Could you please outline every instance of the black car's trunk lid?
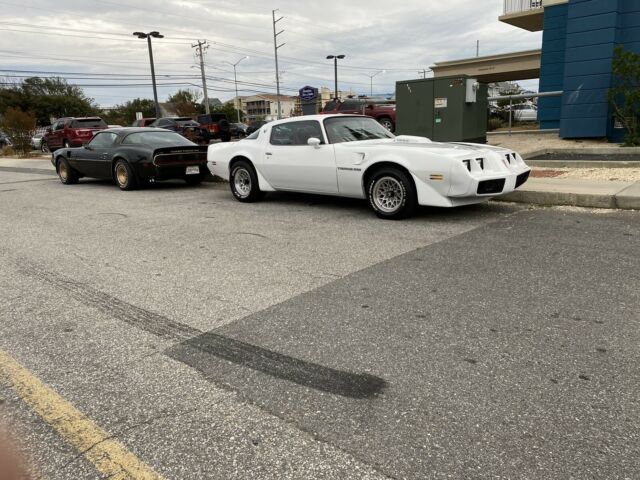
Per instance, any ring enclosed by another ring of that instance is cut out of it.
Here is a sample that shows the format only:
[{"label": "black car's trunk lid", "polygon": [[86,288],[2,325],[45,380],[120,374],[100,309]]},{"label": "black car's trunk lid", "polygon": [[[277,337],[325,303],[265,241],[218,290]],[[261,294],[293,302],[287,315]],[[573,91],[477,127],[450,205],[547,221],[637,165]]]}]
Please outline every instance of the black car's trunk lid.
[{"label": "black car's trunk lid", "polygon": [[182,146],[180,147],[171,147],[155,148],[153,155],[153,161],[156,166],[160,167],[167,166],[190,165],[202,165],[207,163],[207,146]]}]

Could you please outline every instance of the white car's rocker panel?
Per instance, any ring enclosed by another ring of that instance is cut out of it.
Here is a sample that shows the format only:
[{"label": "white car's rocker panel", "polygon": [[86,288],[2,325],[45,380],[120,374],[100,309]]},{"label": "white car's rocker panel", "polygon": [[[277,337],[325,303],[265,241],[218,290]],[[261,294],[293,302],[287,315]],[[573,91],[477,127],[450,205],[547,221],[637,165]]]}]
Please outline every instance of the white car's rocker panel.
[{"label": "white car's rocker panel", "polygon": [[375,212],[383,218],[401,218],[410,214],[417,205],[448,207],[484,202],[495,196],[513,191],[528,179],[530,169],[518,154],[508,149],[478,144],[458,143],[437,143],[421,137],[403,136],[395,137],[368,117],[353,115],[314,115],[283,120],[266,124],[254,134],[238,142],[210,145],[208,152],[208,166],[213,174],[230,181],[232,191],[239,201],[255,201],[265,191],[292,191],[368,199]]}]

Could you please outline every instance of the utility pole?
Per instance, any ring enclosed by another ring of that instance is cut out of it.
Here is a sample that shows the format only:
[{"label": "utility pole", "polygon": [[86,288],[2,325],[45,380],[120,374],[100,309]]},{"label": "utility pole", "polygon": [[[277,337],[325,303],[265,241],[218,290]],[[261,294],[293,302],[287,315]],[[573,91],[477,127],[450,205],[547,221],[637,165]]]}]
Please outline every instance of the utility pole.
[{"label": "utility pole", "polygon": [[421,74],[423,79],[424,79],[428,78],[426,77],[427,71],[428,70],[424,69],[417,72],[420,74]]},{"label": "utility pole", "polygon": [[[196,56],[198,56],[200,60],[200,65],[202,80],[203,89],[204,95],[205,111],[207,115],[210,114],[210,105],[208,95],[206,80],[204,62],[204,54],[208,46],[206,40],[202,41],[198,40],[196,45],[192,45],[192,48],[197,48]],[[203,46],[205,47],[203,51]]]},{"label": "utility pole", "polygon": [[479,57],[480,43],[479,39],[478,41],[477,39],[476,52],[476,57]]},{"label": "utility pole", "polygon": [[274,9],[276,10],[272,10],[273,28],[274,47],[275,55],[276,80],[277,92],[277,118],[280,119],[282,118],[281,113],[280,88],[280,78],[278,62],[278,50],[286,44],[284,43],[278,45],[278,41],[277,37],[285,31],[283,30],[276,32],[276,24],[285,17],[281,17],[276,19],[275,15],[278,9]]}]

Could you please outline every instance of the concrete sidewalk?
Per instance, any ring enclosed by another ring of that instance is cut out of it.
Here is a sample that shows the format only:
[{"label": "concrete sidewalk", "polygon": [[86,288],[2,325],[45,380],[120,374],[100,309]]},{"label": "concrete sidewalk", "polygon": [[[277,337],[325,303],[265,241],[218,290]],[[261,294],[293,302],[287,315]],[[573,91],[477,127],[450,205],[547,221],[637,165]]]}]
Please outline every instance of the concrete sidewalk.
[{"label": "concrete sidewalk", "polygon": [[568,178],[531,178],[516,191],[499,197],[494,200],[545,205],[566,205],[583,207],[621,209],[635,209],[640,210],[640,182],[608,181],[603,181]]}]

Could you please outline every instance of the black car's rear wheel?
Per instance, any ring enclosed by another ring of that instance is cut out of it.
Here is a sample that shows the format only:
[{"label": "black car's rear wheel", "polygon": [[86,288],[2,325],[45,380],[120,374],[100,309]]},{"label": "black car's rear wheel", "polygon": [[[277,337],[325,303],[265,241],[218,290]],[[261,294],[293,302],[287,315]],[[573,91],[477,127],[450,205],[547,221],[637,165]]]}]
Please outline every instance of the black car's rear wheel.
[{"label": "black car's rear wheel", "polygon": [[57,164],[57,172],[60,180],[63,184],[68,185],[74,184],[78,183],[79,175],[77,171],[70,166],[66,158],[61,158]]},{"label": "black car's rear wheel", "polygon": [[134,173],[129,163],[124,160],[120,159],[115,163],[114,170],[114,178],[116,183],[122,191],[132,190],[136,188],[138,183]]}]

